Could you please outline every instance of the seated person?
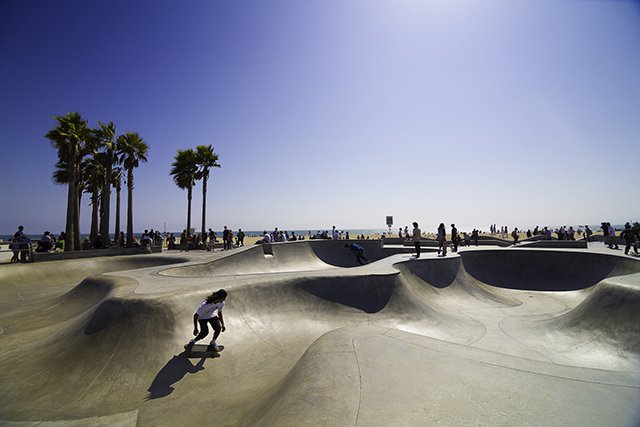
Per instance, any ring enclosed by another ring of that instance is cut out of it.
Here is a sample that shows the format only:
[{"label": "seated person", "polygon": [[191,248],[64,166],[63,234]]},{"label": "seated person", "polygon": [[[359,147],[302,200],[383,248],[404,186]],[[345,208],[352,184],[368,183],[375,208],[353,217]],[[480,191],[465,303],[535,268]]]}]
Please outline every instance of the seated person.
[{"label": "seated person", "polygon": [[53,247],[53,242],[49,231],[45,231],[43,235],[38,243],[38,245],[36,249],[36,252],[46,252],[50,251]]}]

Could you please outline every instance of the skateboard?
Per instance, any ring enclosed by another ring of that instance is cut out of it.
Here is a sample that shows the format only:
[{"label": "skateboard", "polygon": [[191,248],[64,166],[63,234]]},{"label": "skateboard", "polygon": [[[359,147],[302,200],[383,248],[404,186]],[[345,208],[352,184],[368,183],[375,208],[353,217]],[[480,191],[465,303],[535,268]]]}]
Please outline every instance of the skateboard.
[{"label": "skateboard", "polygon": [[215,358],[220,356],[219,352],[224,350],[224,345],[218,345],[219,351],[208,351],[207,350],[208,345],[202,344],[196,344],[191,350],[190,352],[187,352],[188,357],[210,357]]}]

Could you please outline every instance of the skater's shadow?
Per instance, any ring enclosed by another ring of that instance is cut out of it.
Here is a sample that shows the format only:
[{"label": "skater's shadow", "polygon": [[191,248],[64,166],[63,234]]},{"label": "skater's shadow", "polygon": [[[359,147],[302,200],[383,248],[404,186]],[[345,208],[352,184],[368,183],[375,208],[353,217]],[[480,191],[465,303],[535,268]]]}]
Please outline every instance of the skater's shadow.
[{"label": "skater's shadow", "polygon": [[165,397],[172,393],[174,389],[173,384],[179,381],[188,373],[196,373],[205,369],[204,364],[206,357],[201,357],[197,364],[193,364],[185,352],[182,352],[171,359],[167,363],[158,373],[148,389],[149,393],[145,400],[155,399]]}]

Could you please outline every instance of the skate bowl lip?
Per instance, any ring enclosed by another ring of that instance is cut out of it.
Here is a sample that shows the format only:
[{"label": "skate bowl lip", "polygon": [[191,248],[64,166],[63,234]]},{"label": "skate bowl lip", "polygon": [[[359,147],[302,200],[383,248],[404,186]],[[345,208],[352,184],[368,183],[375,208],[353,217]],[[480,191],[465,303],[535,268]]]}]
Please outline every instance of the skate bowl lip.
[{"label": "skate bowl lip", "polygon": [[474,278],[488,285],[510,289],[540,291],[572,291],[588,288],[611,276],[624,276],[640,272],[640,261],[615,254],[582,251],[578,250],[505,248],[506,249],[488,249],[464,251],[460,252],[461,262],[467,272]]},{"label": "skate bowl lip", "polygon": [[395,247],[383,247],[382,242],[378,240],[363,239],[333,240],[326,240],[309,240],[289,242],[280,242],[251,246],[239,251],[229,253],[215,260],[180,266],[172,266],[157,272],[159,276],[178,277],[207,277],[244,276],[311,272],[335,269],[349,269],[361,266],[349,249],[344,247],[347,243],[356,243],[364,247],[366,256],[373,262],[381,260],[396,254],[408,254],[407,248]]},{"label": "skate bowl lip", "polygon": [[624,276],[640,273],[640,260],[629,258],[616,254],[559,249],[519,248],[476,248],[463,250],[443,257],[428,257],[417,259],[396,261],[392,265],[395,269],[417,275],[434,287],[441,288],[450,284],[458,273],[458,269],[462,268],[473,278],[487,285],[501,288],[528,291],[571,291],[589,288],[604,279],[614,276]]}]

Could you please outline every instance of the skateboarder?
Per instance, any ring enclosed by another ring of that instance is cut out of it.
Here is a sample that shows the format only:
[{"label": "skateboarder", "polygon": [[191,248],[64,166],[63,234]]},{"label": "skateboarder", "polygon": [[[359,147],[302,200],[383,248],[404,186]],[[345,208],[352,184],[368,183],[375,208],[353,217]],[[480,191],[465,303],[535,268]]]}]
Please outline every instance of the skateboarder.
[{"label": "skateboarder", "polygon": [[369,260],[365,257],[364,256],[364,248],[361,246],[355,243],[351,243],[349,244],[345,244],[345,248],[348,248],[352,250],[352,251],[356,256],[356,260],[360,263],[358,264],[363,265],[369,262]]},{"label": "skateboarder", "polygon": [[[215,352],[219,351],[216,340],[220,333],[225,331],[223,315],[222,311],[227,294],[223,288],[210,295],[201,303],[193,317],[194,328],[193,335],[196,337],[184,346],[188,353],[192,350],[196,342],[206,337],[209,333],[208,324],[210,324],[214,331],[213,338],[206,350],[208,352]],[[198,329],[198,324],[200,327],[200,332]]]}]

